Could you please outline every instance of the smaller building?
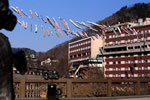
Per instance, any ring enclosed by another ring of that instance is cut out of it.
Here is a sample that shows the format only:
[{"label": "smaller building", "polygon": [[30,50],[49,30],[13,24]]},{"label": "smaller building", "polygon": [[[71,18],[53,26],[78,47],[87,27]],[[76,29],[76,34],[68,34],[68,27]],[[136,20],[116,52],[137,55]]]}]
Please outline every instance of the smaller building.
[{"label": "smaller building", "polygon": [[100,48],[103,47],[103,40],[100,38],[93,37],[90,37],[82,39],[72,42],[70,42],[68,48],[69,46],[68,50],[69,48],[68,52],[69,50],[68,56],[69,62],[72,66],[72,67],[70,71],[71,75],[75,75],[76,76],[81,68],[90,67],[98,67],[102,68],[103,67],[102,64],[102,59],[96,59],[98,54],[99,56],[100,54]]},{"label": "smaller building", "polygon": [[47,60],[41,61],[41,66],[46,65],[50,65],[51,67],[52,63],[57,63],[59,61],[57,60],[52,59],[50,58],[45,59]]}]

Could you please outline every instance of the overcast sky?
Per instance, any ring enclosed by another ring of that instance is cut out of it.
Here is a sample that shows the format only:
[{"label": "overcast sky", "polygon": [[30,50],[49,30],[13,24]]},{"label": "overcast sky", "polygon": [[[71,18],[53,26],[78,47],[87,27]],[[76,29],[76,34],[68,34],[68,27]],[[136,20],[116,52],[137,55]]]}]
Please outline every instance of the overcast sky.
[{"label": "overcast sky", "polygon": [[[69,21],[69,19],[73,19],[71,20],[76,21],[85,22],[87,25],[87,21],[90,21],[97,22],[104,19],[106,17],[110,16],[117,11],[122,7],[128,5],[126,6],[131,6],[136,3],[142,3],[140,2],[148,3],[149,0],[9,0],[10,4],[9,3],[10,6],[19,7],[19,9],[23,9],[29,16],[30,14],[29,10],[31,9],[34,12],[36,11],[38,14],[43,16],[46,21],[46,16],[50,16],[49,17],[52,21],[52,17],[54,17],[57,22],[62,29],[64,29],[58,18],[59,16],[67,21],[70,29],[72,31],[78,31],[78,32],[82,31],[73,26]],[[17,17],[18,20],[22,21],[22,20],[28,23],[28,27],[26,31],[22,26],[21,27],[18,23],[15,28],[12,32],[1,30],[6,36],[8,36],[10,42],[12,47],[19,48],[30,48],[36,51],[39,51],[44,52],[67,40],[69,40],[72,38],[68,38],[63,32],[64,38],[60,36],[59,39],[54,33],[54,36],[49,36],[43,37],[43,32],[41,28],[41,24],[45,27],[50,27],[52,28],[49,23],[45,24],[42,20],[37,18],[34,13],[34,19],[30,18],[29,18],[23,15],[23,17],[19,16],[19,14],[18,14],[13,11],[13,12]],[[30,24],[34,25],[37,24],[38,28],[38,33],[34,33],[34,26],[31,33],[30,28]],[[83,29],[85,29],[85,27],[81,26]]]}]

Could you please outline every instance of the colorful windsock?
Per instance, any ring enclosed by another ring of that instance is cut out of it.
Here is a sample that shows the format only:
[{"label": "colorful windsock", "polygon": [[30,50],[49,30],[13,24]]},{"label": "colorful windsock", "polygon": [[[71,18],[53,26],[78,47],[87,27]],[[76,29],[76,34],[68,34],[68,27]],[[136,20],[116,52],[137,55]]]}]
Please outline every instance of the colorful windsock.
[{"label": "colorful windsock", "polygon": [[33,14],[32,10],[29,10],[32,17],[33,20]]},{"label": "colorful windsock", "polygon": [[35,33],[37,33],[37,25],[35,23]]},{"label": "colorful windsock", "polygon": [[58,24],[54,18],[52,18],[54,23],[55,23],[56,28],[57,26],[58,31],[62,37],[64,37]]},{"label": "colorful windsock", "polygon": [[17,13],[18,14],[19,14],[16,8],[12,6],[11,5],[11,9]]},{"label": "colorful windsock", "polygon": [[22,18],[22,14],[19,8],[17,7],[16,6],[17,11]]},{"label": "colorful windsock", "polygon": [[41,17],[44,23],[47,23],[42,15],[41,16]]}]

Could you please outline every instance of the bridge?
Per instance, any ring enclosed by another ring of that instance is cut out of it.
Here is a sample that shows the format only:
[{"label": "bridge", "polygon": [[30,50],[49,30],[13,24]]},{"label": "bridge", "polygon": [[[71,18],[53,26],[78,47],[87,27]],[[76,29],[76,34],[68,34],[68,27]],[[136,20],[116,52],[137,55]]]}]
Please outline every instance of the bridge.
[{"label": "bridge", "polygon": [[[53,83],[57,84],[57,88],[59,88],[62,90],[62,94],[58,97],[61,98],[63,100],[77,100],[77,98],[81,99],[82,100],[86,98],[92,100],[92,98],[99,98],[93,100],[100,100],[106,98],[126,97],[130,97],[132,96],[136,98],[137,96],[141,96],[150,95],[150,79],[138,80],[110,80],[102,79],[104,80],[94,79],[93,80],[87,79],[60,79],[58,80],[54,80]],[[47,91],[47,87],[51,82],[51,80],[45,80],[41,78],[34,78],[20,77],[20,79],[14,79],[15,95],[16,99],[21,100],[45,100]],[[121,98],[117,98],[120,100],[121,100]]]}]

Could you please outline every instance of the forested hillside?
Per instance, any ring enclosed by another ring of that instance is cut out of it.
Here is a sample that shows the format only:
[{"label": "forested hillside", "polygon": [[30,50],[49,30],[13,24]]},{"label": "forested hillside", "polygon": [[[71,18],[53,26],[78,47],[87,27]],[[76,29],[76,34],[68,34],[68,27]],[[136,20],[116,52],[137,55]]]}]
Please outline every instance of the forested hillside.
[{"label": "forested hillside", "polygon": [[[146,4],[142,3],[138,3],[134,5],[129,7],[125,6],[120,9],[120,10],[108,17],[103,20],[96,22],[99,24],[111,25],[116,24],[119,22],[121,23],[126,22],[134,22],[138,20],[136,19],[142,18],[143,20],[147,17],[150,17],[150,3]],[[43,60],[48,58],[48,57],[56,59],[59,61],[55,66],[49,66],[50,69],[56,69],[61,75],[65,75],[66,74],[67,76],[68,70],[68,43],[70,42],[68,41],[67,41],[63,43],[58,45],[44,53],[37,53],[38,55],[39,60]],[[73,41],[77,39],[76,37],[75,39],[71,40],[70,41]],[[88,29],[85,30],[88,31]]]}]

